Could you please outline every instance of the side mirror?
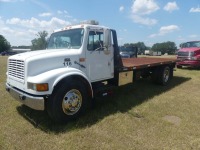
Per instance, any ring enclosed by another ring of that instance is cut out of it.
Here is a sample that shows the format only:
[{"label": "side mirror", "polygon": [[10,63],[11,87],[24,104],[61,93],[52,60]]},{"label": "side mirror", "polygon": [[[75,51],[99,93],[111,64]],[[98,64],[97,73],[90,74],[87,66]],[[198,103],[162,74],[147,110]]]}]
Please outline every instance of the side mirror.
[{"label": "side mirror", "polygon": [[48,47],[49,42],[50,40],[50,38],[51,37],[47,38],[45,45],[45,49],[49,48]]},{"label": "side mirror", "polygon": [[110,52],[109,48],[111,45],[111,31],[108,29],[104,29],[104,43],[103,41],[104,52],[105,54],[109,54]]}]

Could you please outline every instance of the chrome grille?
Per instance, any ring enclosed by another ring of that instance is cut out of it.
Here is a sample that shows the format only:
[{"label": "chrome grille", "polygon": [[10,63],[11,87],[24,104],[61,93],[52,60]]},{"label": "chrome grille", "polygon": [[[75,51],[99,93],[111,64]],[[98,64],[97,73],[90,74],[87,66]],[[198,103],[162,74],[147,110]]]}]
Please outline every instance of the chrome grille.
[{"label": "chrome grille", "polygon": [[23,80],[24,80],[24,61],[20,60],[9,59],[11,60],[9,60],[8,69],[8,75],[9,75],[16,78]]},{"label": "chrome grille", "polygon": [[189,52],[178,52],[178,56],[189,56]]}]

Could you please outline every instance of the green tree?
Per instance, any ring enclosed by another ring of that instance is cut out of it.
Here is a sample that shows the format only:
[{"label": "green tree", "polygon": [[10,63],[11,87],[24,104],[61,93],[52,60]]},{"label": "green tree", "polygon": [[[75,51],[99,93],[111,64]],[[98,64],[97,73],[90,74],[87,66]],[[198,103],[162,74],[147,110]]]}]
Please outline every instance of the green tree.
[{"label": "green tree", "polygon": [[47,31],[42,31],[40,32],[37,33],[39,34],[35,34],[39,37],[37,38],[36,38],[31,41],[32,43],[31,49],[34,50],[41,50],[46,48],[47,41],[47,37],[48,35]]},{"label": "green tree", "polygon": [[3,35],[0,35],[0,52],[8,51],[9,50],[11,46],[9,42],[5,39]]},{"label": "green tree", "polygon": [[151,50],[156,52],[159,51],[163,54],[167,53],[170,54],[175,54],[175,52],[177,49],[176,44],[174,42],[168,41],[169,42],[157,43],[153,45]]}]

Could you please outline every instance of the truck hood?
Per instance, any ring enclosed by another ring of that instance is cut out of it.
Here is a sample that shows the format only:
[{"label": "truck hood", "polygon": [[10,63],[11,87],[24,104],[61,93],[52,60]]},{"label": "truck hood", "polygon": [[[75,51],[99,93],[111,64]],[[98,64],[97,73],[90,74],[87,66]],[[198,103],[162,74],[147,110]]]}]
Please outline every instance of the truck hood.
[{"label": "truck hood", "polygon": [[48,50],[39,50],[27,52],[14,55],[9,57],[9,59],[13,59],[22,60],[24,61],[29,58],[33,57],[37,57],[43,55],[49,56],[51,55],[55,56],[56,55],[62,55],[64,52],[65,56],[68,55],[73,55],[77,54],[77,51],[79,50],[69,49],[50,49]]},{"label": "truck hood", "polygon": [[24,61],[26,73],[27,73],[26,76],[34,76],[41,73],[51,70],[59,68],[77,68],[77,69],[81,66],[76,62],[79,62],[80,54],[81,56],[81,51],[78,49],[53,49],[51,50],[45,50],[33,51],[19,54],[15,55],[9,57],[9,60],[17,60]]},{"label": "truck hood", "polygon": [[200,50],[200,47],[192,47],[188,48],[183,48],[178,51],[182,52],[194,52],[198,50]]}]

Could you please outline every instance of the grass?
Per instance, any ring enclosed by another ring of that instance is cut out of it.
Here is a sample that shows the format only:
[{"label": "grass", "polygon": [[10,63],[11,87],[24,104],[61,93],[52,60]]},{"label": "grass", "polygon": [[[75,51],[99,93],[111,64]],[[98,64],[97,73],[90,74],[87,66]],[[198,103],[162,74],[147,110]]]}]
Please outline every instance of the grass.
[{"label": "grass", "polygon": [[6,63],[7,57],[0,56],[0,143],[0,149],[75,149],[142,149],[200,149],[200,132],[199,128],[200,120],[200,97],[199,93],[200,83],[200,70],[184,69],[177,69],[174,73],[174,77],[170,84],[164,87],[152,84],[149,79],[140,80],[132,85],[128,85],[114,89],[114,95],[111,97],[101,98],[97,99],[96,104],[93,109],[89,111],[83,116],[76,120],[63,125],[56,124],[51,121],[46,112],[32,110],[12,99],[5,90],[6,72]]}]

